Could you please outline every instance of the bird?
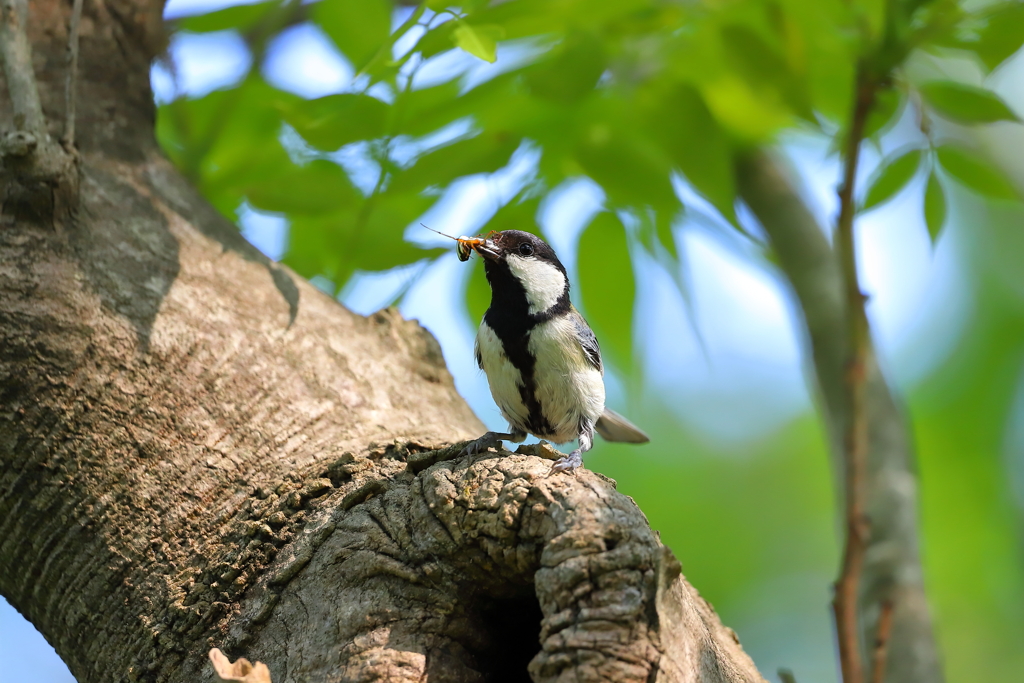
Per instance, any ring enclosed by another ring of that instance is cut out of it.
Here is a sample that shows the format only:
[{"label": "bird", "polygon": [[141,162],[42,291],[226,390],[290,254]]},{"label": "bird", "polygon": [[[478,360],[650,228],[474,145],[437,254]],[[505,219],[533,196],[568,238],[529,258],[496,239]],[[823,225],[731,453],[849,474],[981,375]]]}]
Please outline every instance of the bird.
[{"label": "bird", "polygon": [[490,431],[469,443],[462,451],[467,454],[480,453],[505,441],[520,443],[530,434],[561,445],[578,439],[578,447],[554,463],[551,473],[575,470],[582,465],[582,455],[592,448],[595,431],[609,442],[646,443],[650,438],[638,427],[605,406],[604,367],[598,340],[586,321],[569,299],[570,286],[566,270],[551,247],[537,236],[517,229],[490,233],[486,238],[457,238],[459,259],[465,261],[473,250],[481,256],[493,298],[478,327],[474,350],[476,363],[486,375],[492,397],[509,426],[508,433]]}]

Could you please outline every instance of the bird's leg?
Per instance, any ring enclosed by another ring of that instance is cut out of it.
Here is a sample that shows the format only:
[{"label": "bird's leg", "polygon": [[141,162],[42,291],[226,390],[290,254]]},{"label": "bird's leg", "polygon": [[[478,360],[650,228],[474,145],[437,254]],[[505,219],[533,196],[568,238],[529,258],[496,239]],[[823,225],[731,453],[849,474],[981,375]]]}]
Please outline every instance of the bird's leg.
[{"label": "bird's leg", "polygon": [[510,432],[506,433],[496,432],[490,431],[478,438],[468,443],[462,451],[462,455],[471,455],[486,451],[490,448],[500,446],[501,441],[509,441],[515,443],[520,443],[525,440],[527,433],[510,427]]},{"label": "bird's leg", "polygon": [[549,475],[558,472],[566,471],[571,472],[582,465],[582,454],[590,450],[593,446],[594,428],[592,422],[581,423],[581,432],[579,438],[579,447],[557,461],[552,465]]}]

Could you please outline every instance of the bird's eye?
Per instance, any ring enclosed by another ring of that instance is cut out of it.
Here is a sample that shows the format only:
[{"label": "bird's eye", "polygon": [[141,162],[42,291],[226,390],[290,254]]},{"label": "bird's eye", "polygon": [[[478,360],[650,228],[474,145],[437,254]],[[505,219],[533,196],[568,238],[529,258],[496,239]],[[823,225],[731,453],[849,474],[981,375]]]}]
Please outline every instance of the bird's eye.
[{"label": "bird's eye", "polygon": [[534,248],[531,244],[527,243],[522,243],[518,249],[519,253],[524,256],[531,256],[534,252]]}]

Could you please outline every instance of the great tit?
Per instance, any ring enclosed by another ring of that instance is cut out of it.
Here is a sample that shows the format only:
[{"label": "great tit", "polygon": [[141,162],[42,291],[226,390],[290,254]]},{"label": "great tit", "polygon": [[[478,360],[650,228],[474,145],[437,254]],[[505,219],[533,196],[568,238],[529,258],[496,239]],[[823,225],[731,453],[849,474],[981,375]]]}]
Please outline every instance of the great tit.
[{"label": "great tit", "polygon": [[483,317],[475,340],[476,363],[486,374],[492,397],[510,426],[508,433],[489,432],[469,443],[464,452],[473,454],[498,445],[502,440],[520,443],[528,434],[560,444],[579,439],[579,447],[553,464],[552,471],[570,471],[582,465],[582,454],[592,448],[595,429],[608,442],[647,443],[650,437],[626,419],[606,407],[601,353],[595,334],[570,301],[567,272],[550,246],[534,235],[516,229],[491,233],[487,238],[459,238],[459,258],[466,261],[472,249],[483,258],[485,273],[492,292],[491,304]]}]

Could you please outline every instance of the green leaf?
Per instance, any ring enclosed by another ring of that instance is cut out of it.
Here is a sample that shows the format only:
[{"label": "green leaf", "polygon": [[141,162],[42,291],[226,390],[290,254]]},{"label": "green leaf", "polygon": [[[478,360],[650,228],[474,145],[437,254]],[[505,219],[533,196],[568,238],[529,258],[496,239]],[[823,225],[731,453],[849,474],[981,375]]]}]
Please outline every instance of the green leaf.
[{"label": "green leaf", "polygon": [[[665,94],[653,94],[650,102],[645,101],[647,132],[669,155],[695,189],[705,197],[730,221],[735,221],[734,205],[736,189],[732,161],[732,150],[728,140],[697,90],[687,85],[677,85]],[[662,240],[666,247],[675,250]],[[671,211],[666,217],[671,220]]]},{"label": "green leaf", "polygon": [[391,182],[390,189],[400,192],[410,191],[419,192],[431,186],[445,187],[456,178],[472,174],[493,172],[504,166],[520,143],[519,139],[508,136],[496,135],[480,135],[473,138],[461,140],[432,151],[419,158],[413,166],[396,174]]},{"label": "green leaf", "polygon": [[436,248],[423,248],[402,239],[398,239],[386,245],[376,244],[368,245],[355,255],[355,264],[358,269],[366,271],[382,271],[399,266],[408,265],[427,258],[435,258],[446,253],[446,249]]},{"label": "green leaf", "polygon": [[937,157],[942,168],[963,185],[978,193],[991,198],[1017,200],[1019,196],[1017,191],[1000,170],[995,169],[988,160],[965,148],[945,145],[937,148]]},{"label": "green leaf", "polygon": [[454,43],[453,32],[457,25],[457,21],[447,21],[426,32],[416,43],[414,50],[420,53],[425,60],[443,52],[454,49]]},{"label": "green leaf", "polygon": [[158,138],[170,157],[198,187],[206,198],[223,214],[234,220],[234,214],[249,185],[277,177],[293,166],[279,139],[281,124],[280,109],[297,100],[296,96],[273,88],[257,77],[251,75],[237,88],[214,92],[202,98],[191,99],[181,98],[159,108],[157,128]]},{"label": "green leaf", "polygon": [[454,104],[458,102],[460,87],[458,81],[450,81],[435,86],[399,93],[392,108],[393,119],[390,125],[392,133],[419,136],[431,133],[463,116]]},{"label": "green leaf", "polygon": [[361,72],[380,50],[388,50],[391,44],[390,36],[392,4],[387,0],[322,0],[312,6],[313,17],[349,60],[357,72]]},{"label": "green leaf", "polygon": [[622,368],[628,367],[632,350],[632,334],[635,291],[634,276],[625,228],[614,213],[602,212],[597,215],[581,236],[578,255],[578,267],[582,300],[588,320],[594,329],[606,357]]},{"label": "green leaf", "polygon": [[926,224],[932,243],[937,242],[946,219],[947,208],[945,192],[934,170],[930,173],[924,196],[924,213]]},{"label": "green leaf", "polygon": [[334,212],[315,215],[291,214],[288,249],[283,261],[305,277],[321,276],[331,280],[338,288],[343,285],[355,270],[380,271],[442,254],[445,249],[422,249],[404,240],[403,236],[406,228],[423,214],[435,200],[414,195],[385,192],[369,201],[369,205],[361,203]]},{"label": "green leaf", "polygon": [[362,196],[354,187],[344,170],[332,161],[317,159],[304,166],[293,165],[285,174],[251,186],[247,192],[250,203],[263,210],[293,214],[319,214],[354,208],[362,202]]},{"label": "green leaf", "polygon": [[793,74],[783,57],[760,36],[758,32],[743,24],[731,24],[722,28],[721,35],[726,58],[735,71],[739,75],[756,91],[764,92],[769,91],[768,97],[785,102],[793,112],[807,120],[814,121],[814,114],[807,96],[805,82]]},{"label": "green leaf", "polygon": [[[273,143],[278,134],[281,122],[280,115],[276,108],[297,99],[294,95],[274,89],[259,78],[249,77],[237,88],[215,91],[201,98],[179,98],[159,108],[158,132],[162,143],[169,142],[168,152],[193,180],[197,179],[204,164],[215,173],[222,176],[230,174],[232,168],[247,163],[236,158],[250,154],[261,146]],[[219,157],[211,163],[210,156]],[[237,112],[246,112],[243,117]]]},{"label": "green leaf", "polygon": [[282,261],[303,277],[310,278],[317,276],[326,277],[338,287],[346,282],[356,267],[352,260],[344,258],[346,246],[350,243],[356,222],[357,212],[353,210],[329,215],[307,216],[296,216],[291,219],[288,232],[288,247]]},{"label": "green leaf", "polygon": [[499,25],[472,25],[460,20],[451,35],[455,45],[470,54],[493,64],[496,60],[497,41],[504,37],[504,30]]},{"label": "green leaf", "polygon": [[858,19],[858,23],[868,29],[868,37],[873,40],[881,36],[884,30],[886,18],[887,8],[890,4],[884,0],[861,0],[858,2],[852,3],[854,12]]},{"label": "green leaf", "polygon": [[563,104],[572,105],[593,92],[606,67],[606,58],[602,44],[599,38],[589,33],[576,32],[568,36],[543,59],[523,70],[525,82],[531,93],[540,98]]},{"label": "green leaf", "polygon": [[902,105],[904,101],[903,92],[895,89],[884,89],[879,92],[866,122],[863,137],[870,138],[881,132],[887,130],[898,121],[903,109]]},{"label": "green leaf", "polygon": [[986,89],[950,81],[933,81],[920,86],[920,91],[929,105],[942,116],[953,121],[964,124],[990,123],[1003,120],[1012,121],[1020,121],[1019,117],[994,93]]},{"label": "green leaf", "polygon": [[614,205],[638,208],[649,206],[658,210],[675,211],[680,204],[671,183],[672,164],[661,146],[625,127],[625,122],[620,122],[617,117],[596,118],[593,122],[585,126],[581,142],[575,150],[575,159],[584,172],[606,191]]},{"label": "green leaf", "polygon": [[313,147],[326,151],[334,151],[345,145],[358,140],[370,140],[384,135],[390,113],[390,105],[371,96],[360,94],[336,94],[312,100],[300,100],[284,108],[283,117]]},{"label": "green leaf", "polygon": [[253,4],[238,5],[203,14],[184,17],[175,22],[177,29],[196,33],[213,32],[232,29],[244,32],[256,24],[270,12],[281,5],[277,2],[262,2]]},{"label": "green leaf", "polygon": [[922,155],[922,151],[918,149],[913,149],[894,157],[883,160],[869,182],[862,209],[866,211],[887,201],[893,197],[904,188],[914,176],[919,168]]},{"label": "green leaf", "polygon": [[500,208],[482,228],[482,232],[490,231],[521,230],[533,233],[539,233],[536,217],[540,207],[541,195],[524,198],[514,198]]},{"label": "green leaf", "polygon": [[448,250],[439,248],[423,249],[404,240],[404,234],[408,226],[415,224],[436,200],[413,193],[394,192],[389,190],[377,197],[356,238],[349,247],[351,256],[359,269],[377,271],[411,263],[424,258],[438,256]]},{"label": "green leaf", "polygon": [[660,211],[655,217],[655,223],[657,236],[659,241],[673,259],[678,258],[678,249],[673,228],[674,217],[665,215]]},{"label": "green leaf", "polygon": [[1017,2],[1008,2],[997,6],[986,16],[986,25],[979,33],[979,40],[971,46],[973,50],[990,70],[994,69],[1024,46],[1024,4]]}]

